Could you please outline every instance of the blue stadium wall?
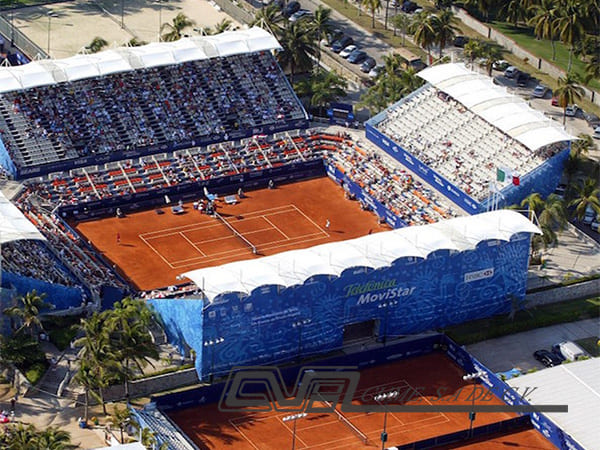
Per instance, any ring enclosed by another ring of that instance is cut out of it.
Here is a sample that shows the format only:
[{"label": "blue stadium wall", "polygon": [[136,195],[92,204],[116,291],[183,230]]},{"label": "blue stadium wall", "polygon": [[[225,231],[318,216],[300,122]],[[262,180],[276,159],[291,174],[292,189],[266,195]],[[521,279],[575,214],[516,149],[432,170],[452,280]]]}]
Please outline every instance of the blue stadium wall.
[{"label": "blue stadium wall", "polygon": [[482,242],[473,250],[461,252],[442,250],[432,253],[425,259],[408,257],[398,259],[390,266],[376,270],[364,267],[349,268],[340,277],[321,275],[310,278],[303,284],[286,288],[272,285],[262,286],[252,291],[249,296],[238,293],[229,293],[218,296],[210,303],[199,300],[156,300],[150,301],[165,321],[168,333],[179,346],[184,340],[199,355],[196,362],[199,377],[204,378],[209,374],[226,372],[236,365],[262,364],[284,362],[302,356],[325,353],[342,348],[344,329],[348,325],[375,320],[378,338],[414,334],[500,313],[508,313],[525,295],[530,238],[528,234],[516,234],[510,242],[491,240]]},{"label": "blue stadium wall", "polygon": [[65,286],[51,283],[45,281],[8,272],[2,272],[2,288],[9,289],[16,295],[24,295],[33,290],[40,294],[47,294],[45,301],[54,305],[54,310],[63,310],[78,307],[82,305],[84,291],[78,288]]},{"label": "blue stadium wall", "polygon": [[[377,129],[376,126],[387,117],[387,109],[372,118],[365,125],[366,137],[372,142],[429,184],[439,192],[470,214],[475,214],[488,211],[488,204],[492,202],[489,197],[480,203],[464,192],[451,182],[421,161]],[[566,148],[530,172],[521,176],[519,186],[509,185],[502,189],[498,208],[520,203],[525,197],[534,192],[538,192],[544,197],[554,192],[560,181],[565,162],[569,155],[570,149]],[[399,103],[407,100],[403,99]],[[398,103],[390,107],[395,107]]]}]

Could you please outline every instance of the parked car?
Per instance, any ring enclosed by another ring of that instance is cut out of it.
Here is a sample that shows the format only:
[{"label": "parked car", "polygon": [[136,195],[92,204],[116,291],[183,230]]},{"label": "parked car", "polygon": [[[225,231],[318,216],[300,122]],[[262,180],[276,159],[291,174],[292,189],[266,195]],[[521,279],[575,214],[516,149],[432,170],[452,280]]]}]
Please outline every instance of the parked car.
[{"label": "parked car", "polygon": [[492,68],[494,70],[501,71],[505,71],[510,65],[507,61],[503,60],[499,60],[494,62],[493,61]]},{"label": "parked car", "polygon": [[590,225],[595,219],[597,214],[596,212],[592,207],[592,206],[588,204],[585,211],[583,219],[583,223],[587,225]]},{"label": "parked car", "polygon": [[428,67],[427,66],[420,58],[416,58],[411,60],[408,63],[409,66],[414,68],[416,71],[420,71]]},{"label": "parked car", "polygon": [[368,74],[369,77],[373,79],[377,77],[384,69],[384,66],[382,65],[377,65],[371,69]]},{"label": "parked car", "polygon": [[354,43],[353,39],[348,36],[344,36],[339,39],[333,43],[331,48],[334,53],[338,53],[340,52],[348,46]]},{"label": "parked car", "polygon": [[282,14],[286,17],[289,17],[301,9],[301,6],[299,2],[295,0],[293,0],[287,4],[283,10]]},{"label": "parked car", "polygon": [[600,232],[599,228],[600,226],[600,215],[597,215],[595,220],[590,224],[591,229],[596,232]]},{"label": "parked car", "polygon": [[594,114],[585,112],[584,111],[583,116],[584,120],[593,128],[600,126],[600,118]]},{"label": "parked car", "polygon": [[291,15],[289,19],[290,22],[295,22],[301,19],[312,15],[312,12],[308,10],[302,9],[300,9],[300,10]]},{"label": "parked car", "polygon": [[326,37],[321,40],[321,45],[327,47],[331,47],[332,44],[343,37],[343,31],[339,29],[335,29],[330,33],[328,33]]},{"label": "parked car", "polygon": [[599,126],[594,129],[593,138],[598,139],[600,139],[600,126]]},{"label": "parked car", "polygon": [[559,106],[559,102],[558,97],[554,96],[553,96],[551,100],[551,105],[554,106]]},{"label": "parked car", "polygon": [[419,7],[415,2],[408,0],[402,4],[401,9],[403,12],[408,13],[413,13],[415,10],[419,8]]},{"label": "parked car", "polygon": [[362,63],[360,68],[362,72],[367,73],[376,66],[376,61],[375,59],[371,57],[367,57]]},{"label": "parked car", "polygon": [[565,360],[574,361],[578,359],[589,355],[580,347],[572,341],[563,341],[552,346],[552,352]]},{"label": "parked car", "polygon": [[353,52],[359,48],[356,45],[352,44],[344,48],[339,54],[342,58],[348,58],[352,52]]},{"label": "parked car", "polygon": [[565,112],[566,116],[571,117],[575,117],[577,114],[579,110],[579,109],[578,105],[574,104],[570,105],[568,105]]},{"label": "parked car", "polygon": [[546,367],[551,367],[559,365],[562,363],[562,359],[555,354],[545,349],[541,349],[534,352],[533,354],[534,358],[540,362]]},{"label": "parked car", "polygon": [[517,86],[522,87],[526,87],[530,81],[531,77],[528,73],[519,71],[516,77],[516,82]]},{"label": "parked car", "polygon": [[506,78],[515,78],[519,72],[519,71],[516,67],[512,66],[510,66],[505,70],[504,74]]},{"label": "parked car", "polygon": [[564,184],[559,184],[559,185],[554,192],[556,195],[562,199],[564,199],[565,194],[567,186]]},{"label": "parked car", "polygon": [[367,53],[364,51],[357,49],[356,48],[348,57],[348,61],[353,64],[358,64],[365,60],[367,57]]},{"label": "parked car", "polygon": [[548,87],[540,84],[538,84],[534,89],[532,93],[532,96],[538,98],[544,98],[550,90]]},{"label": "parked car", "polygon": [[453,41],[453,45],[460,48],[464,48],[465,44],[469,42],[469,38],[466,36],[459,35],[455,37]]}]

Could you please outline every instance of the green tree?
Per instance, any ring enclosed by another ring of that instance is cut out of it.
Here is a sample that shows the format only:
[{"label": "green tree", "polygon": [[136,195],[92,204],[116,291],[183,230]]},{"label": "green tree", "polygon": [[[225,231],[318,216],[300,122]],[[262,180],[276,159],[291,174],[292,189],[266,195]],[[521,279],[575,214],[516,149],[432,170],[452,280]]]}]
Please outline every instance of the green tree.
[{"label": "green tree", "polygon": [[400,28],[402,35],[402,47],[406,46],[405,45],[405,41],[407,30],[409,29],[412,19],[408,14],[400,13],[393,17],[392,22],[394,29],[394,36],[396,36],[396,30]]},{"label": "green tree", "polygon": [[484,42],[479,39],[472,39],[464,45],[464,56],[468,58],[472,68],[475,60],[482,57],[484,49]]},{"label": "green tree", "polygon": [[587,178],[584,182],[575,186],[575,196],[569,203],[569,207],[574,207],[573,216],[579,220],[582,220],[585,215],[587,208],[590,207],[598,214],[600,214],[600,202],[599,198],[600,194],[600,189],[598,186],[598,180],[593,178]]},{"label": "green tree", "polygon": [[586,73],[585,80],[587,84],[592,80],[600,80],[600,48],[597,53],[594,53],[590,58],[588,62],[587,60],[585,71],[586,69]]},{"label": "green tree", "polygon": [[465,0],[464,4],[469,7],[474,8],[481,13],[487,23],[490,21],[490,13],[495,6],[496,2],[495,0]]},{"label": "green tree", "polygon": [[163,23],[160,29],[161,33],[160,40],[166,42],[171,42],[176,41],[182,38],[182,34],[183,30],[195,24],[195,21],[189,18],[183,13],[179,13],[177,16],[172,19],[172,23],[167,22]]},{"label": "green tree", "polygon": [[35,442],[36,448],[42,450],[64,450],[77,448],[77,446],[71,444],[71,437],[69,432],[60,429],[56,427],[50,427],[36,433]]},{"label": "green tree", "polygon": [[409,31],[413,36],[415,43],[416,43],[427,51],[429,59],[431,62],[431,47],[436,41],[436,33],[432,22],[433,22],[432,16],[428,11],[423,11],[415,16],[409,28]]},{"label": "green tree", "polygon": [[224,18],[214,26],[214,34],[219,34],[233,29],[233,23],[230,19]]},{"label": "green tree", "polygon": [[[331,30],[331,18],[332,10],[323,6],[324,5],[319,5],[317,9],[314,12],[314,16],[312,21],[312,25],[314,29],[316,35],[316,39],[320,49],[320,43],[323,37],[328,35]],[[315,67],[318,68],[320,65],[320,57],[321,55],[319,50],[317,62]]]},{"label": "green tree", "polygon": [[453,40],[459,28],[455,25],[456,21],[456,18],[451,10],[443,10],[431,18],[431,25],[434,31],[435,35],[434,43],[439,44],[439,58],[441,58],[443,54],[443,49],[447,44]]},{"label": "green tree", "polygon": [[294,89],[299,96],[309,98],[309,107],[318,108],[320,112],[330,103],[339,99],[346,95],[347,83],[346,79],[331,71],[318,70],[316,74],[310,77],[304,79],[295,84]]},{"label": "green tree", "polygon": [[483,59],[483,65],[487,72],[488,76],[492,77],[493,64],[497,61],[502,58],[503,54],[502,47],[495,43],[491,42],[484,42],[482,46],[481,52],[479,57]]},{"label": "green tree", "polygon": [[129,381],[134,374],[132,365],[140,372],[148,365],[153,365],[151,360],[157,360],[159,356],[158,348],[152,339],[149,328],[153,320],[153,314],[144,301],[126,298],[120,302],[115,303],[114,308],[110,312],[106,321],[108,327],[111,350],[119,364],[119,371],[124,379],[126,396],[129,396]]},{"label": "green tree", "polygon": [[529,25],[534,27],[535,36],[539,39],[547,39],[551,41],[552,51],[552,61],[556,60],[556,46],[555,42],[556,38],[555,26],[557,15],[557,11],[558,5],[557,0],[540,0],[540,2],[531,6],[529,10],[531,16],[528,21]]},{"label": "green tree", "polygon": [[257,26],[265,28],[278,38],[281,38],[284,29],[283,24],[285,19],[277,5],[272,3],[265,8],[258,9],[250,26]]},{"label": "green tree", "polygon": [[144,41],[134,37],[135,38],[130,39],[126,44],[126,46],[131,47],[135,47],[142,46],[148,44],[148,42]]},{"label": "green tree", "polygon": [[527,18],[527,10],[523,4],[522,0],[510,0],[509,2],[504,4],[500,11],[501,16],[508,22],[512,23],[515,28],[518,27],[519,22],[524,22]]},{"label": "green tree", "polygon": [[123,433],[125,429],[129,426],[131,426],[135,429],[139,429],[139,424],[135,420],[128,407],[119,408],[121,407],[116,406],[109,420],[112,426],[120,430],[120,442],[124,444],[124,438]]},{"label": "green tree", "polygon": [[564,77],[560,77],[558,80],[558,87],[553,94],[558,98],[558,105],[563,108],[563,126],[566,122],[566,110],[568,105],[573,104],[577,101],[583,98],[584,92],[583,88],[578,84],[579,80],[578,76],[575,74],[570,72]]},{"label": "green tree", "polygon": [[45,293],[39,295],[35,289],[22,296],[16,297],[17,305],[4,309],[3,313],[8,316],[15,319],[20,322],[20,326],[16,331],[23,329],[27,330],[32,338],[35,338],[37,330],[45,330],[39,317],[42,310],[53,309],[53,305],[44,301],[46,297]]},{"label": "green tree", "polygon": [[555,22],[555,29],[560,39],[564,44],[569,46],[569,58],[567,72],[571,72],[573,54],[576,43],[581,40],[584,34],[581,0],[562,0],[557,11]]},{"label": "green tree", "polygon": [[376,12],[380,10],[382,6],[381,0],[361,0],[361,4],[365,6],[365,8],[369,10],[371,12],[372,20],[372,27],[374,30],[375,26],[375,16]]},{"label": "green tree", "polygon": [[285,68],[290,69],[290,80],[293,84],[294,76],[298,71],[306,71],[310,69],[312,65],[312,57],[318,58],[319,53],[319,49],[315,39],[315,33],[314,28],[305,26],[303,21],[290,23],[283,33],[280,42],[283,49],[278,55],[279,63]]},{"label": "green tree", "polygon": [[101,37],[96,37],[84,48],[90,53],[96,53],[100,51],[105,48],[108,44],[108,41],[107,41]]}]

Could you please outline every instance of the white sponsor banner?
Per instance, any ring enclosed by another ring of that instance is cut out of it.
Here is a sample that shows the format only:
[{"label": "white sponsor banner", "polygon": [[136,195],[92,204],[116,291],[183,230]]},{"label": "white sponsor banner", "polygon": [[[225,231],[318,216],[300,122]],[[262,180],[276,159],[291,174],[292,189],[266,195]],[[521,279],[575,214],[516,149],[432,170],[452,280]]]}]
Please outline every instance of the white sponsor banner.
[{"label": "white sponsor banner", "polygon": [[493,267],[491,268],[485,269],[467,273],[465,273],[464,278],[464,282],[466,283],[493,277],[494,273],[494,269]]}]

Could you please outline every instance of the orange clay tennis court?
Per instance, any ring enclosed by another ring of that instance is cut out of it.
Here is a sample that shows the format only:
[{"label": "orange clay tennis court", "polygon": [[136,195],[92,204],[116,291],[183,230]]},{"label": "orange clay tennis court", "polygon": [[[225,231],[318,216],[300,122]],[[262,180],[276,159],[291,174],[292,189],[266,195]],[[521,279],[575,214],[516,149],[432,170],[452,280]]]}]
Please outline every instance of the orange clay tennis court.
[{"label": "orange clay tennis court", "polygon": [[[329,242],[351,239],[388,228],[379,225],[374,214],[361,209],[358,202],[347,200],[342,189],[328,178],[323,177],[245,193],[246,197],[236,204],[226,204],[221,197],[217,202],[219,214],[259,252],[255,256],[250,245],[231,231],[222,221],[193,209],[192,203],[184,204],[184,214],[173,215],[169,207],[163,207],[164,214],[156,214],[156,208],[131,214],[121,219],[114,217],[74,224],[74,228],[102,253],[139,289],[148,290],[180,283],[176,278],[179,274],[195,269],[297,249],[306,248]],[[205,198],[199,190],[198,198]],[[325,226],[329,219],[330,227]]]},{"label": "orange clay tennis court", "polygon": [[[172,420],[202,449],[278,450],[291,447],[293,436],[293,422],[285,422],[281,419],[290,413],[272,412],[250,413],[221,413],[215,404],[168,413]],[[360,397],[371,398],[367,393],[377,393],[395,390],[410,395],[402,395],[406,404],[470,404],[471,385],[462,380],[464,372],[445,355],[439,352],[361,371],[361,380],[353,403],[360,404]],[[346,449],[379,448],[384,417],[384,413],[342,413],[352,426],[341,421],[335,413],[323,414],[310,414],[296,421],[296,449]],[[470,428],[468,413],[404,413],[390,412],[387,416],[388,446],[400,445]],[[486,441],[478,442],[477,448],[498,448],[498,443],[509,442],[511,447],[550,449],[555,448],[536,431],[515,433],[508,436],[490,438],[489,447]],[[485,425],[516,417],[516,413],[479,413],[476,417],[475,426]],[[486,401],[475,400],[479,404],[503,404],[502,400],[489,395]],[[439,392],[447,393],[439,401]],[[361,436],[367,436],[367,444],[362,441]]]}]

